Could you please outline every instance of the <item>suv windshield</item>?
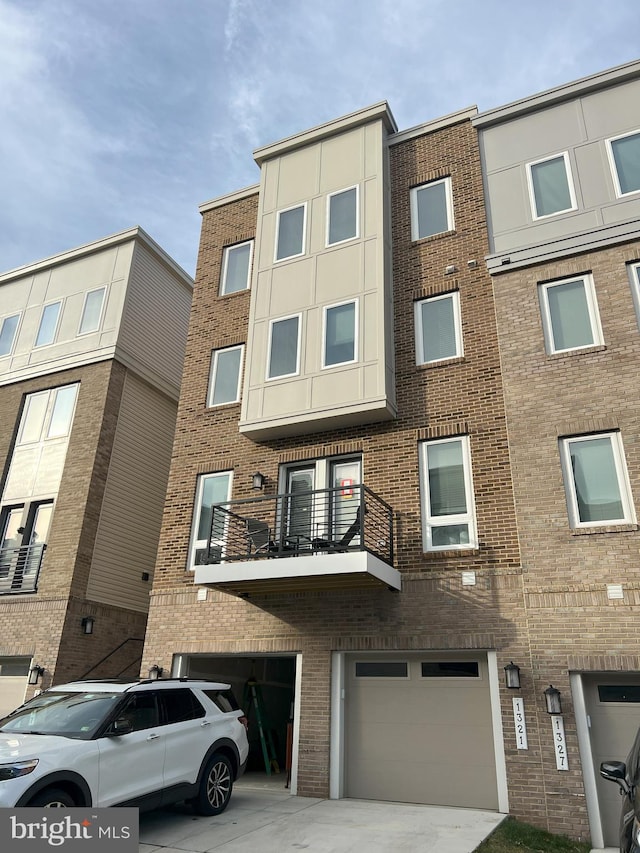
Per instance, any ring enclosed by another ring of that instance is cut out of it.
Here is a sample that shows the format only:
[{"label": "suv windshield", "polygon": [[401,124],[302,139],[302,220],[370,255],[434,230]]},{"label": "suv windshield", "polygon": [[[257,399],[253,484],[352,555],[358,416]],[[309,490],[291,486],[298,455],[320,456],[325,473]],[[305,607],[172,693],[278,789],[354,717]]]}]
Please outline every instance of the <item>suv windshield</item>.
[{"label": "suv windshield", "polygon": [[48,735],[56,735],[70,738],[89,739],[110,713],[122,697],[122,693],[93,692],[58,692],[44,693],[34,698],[8,716],[0,720],[0,732],[26,733]]}]

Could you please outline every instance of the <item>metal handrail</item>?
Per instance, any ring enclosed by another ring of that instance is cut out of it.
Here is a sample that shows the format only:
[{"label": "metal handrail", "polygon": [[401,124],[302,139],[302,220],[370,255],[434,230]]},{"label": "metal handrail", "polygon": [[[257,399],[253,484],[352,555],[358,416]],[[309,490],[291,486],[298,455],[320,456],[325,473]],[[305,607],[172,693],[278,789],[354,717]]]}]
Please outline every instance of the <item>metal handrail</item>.
[{"label": "metal handrail", "polygon": [[233,561],[298,556],[321,553],[344,553],[350,551],[368,551],[393,566],[394,552],[393,511],[391,506],[364,485],[350,485],[327,489],[282,493],[272,496],[251,497],[213,505],[207,547],[200,555],[200,561],[208,564]]},{"label": "metal handrail", "polygon": [[46,549],[46,544],[38,544],[34,545],[24,545],[17,547],[7,547],[0,549],[0,594],[31,592],[36,590],[40,570],[44,553]]}]

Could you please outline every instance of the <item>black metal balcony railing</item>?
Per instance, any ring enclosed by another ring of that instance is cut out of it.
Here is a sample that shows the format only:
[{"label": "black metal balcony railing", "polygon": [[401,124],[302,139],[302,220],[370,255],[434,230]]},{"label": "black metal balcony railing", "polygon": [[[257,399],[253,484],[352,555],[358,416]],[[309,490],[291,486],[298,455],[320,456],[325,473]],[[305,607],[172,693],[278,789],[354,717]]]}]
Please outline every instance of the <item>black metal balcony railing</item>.
[{"label": "black metal balcony railing", "polygon": [[351,485],[329,489],[295,492],[267,497],[263,496],[230,502],[212,507],[208,546],[196,554],[196,563],[202,565],[226,562],[293,557],[322,553],[337,554],[353,551],[367,551],[392,566],[394,557],[393,524],[393,509],[372,491],[363,485]]},{"label": "black metal balcony railing", "polygon": [[36,591],[39,572],[46,547],[46,544],[32,545],[0,549],[0,594],[30,592]]}]

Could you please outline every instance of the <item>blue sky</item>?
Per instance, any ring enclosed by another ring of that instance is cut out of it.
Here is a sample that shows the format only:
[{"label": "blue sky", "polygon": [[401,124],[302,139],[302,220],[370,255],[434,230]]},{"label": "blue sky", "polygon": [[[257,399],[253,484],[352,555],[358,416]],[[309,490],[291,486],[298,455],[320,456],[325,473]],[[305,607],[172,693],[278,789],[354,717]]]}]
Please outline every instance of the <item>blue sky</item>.
[{"label": "blue sky", "polygon": [[481,111],[622,63],[639,59],[640,2],[631,0],[322,0],[0,0],[0,272],[28,263],[139,224],[193,275],[200,229],[198,204],[260,180],[251,152],[256,148],[386,98],[401,130],[477,103]]}]

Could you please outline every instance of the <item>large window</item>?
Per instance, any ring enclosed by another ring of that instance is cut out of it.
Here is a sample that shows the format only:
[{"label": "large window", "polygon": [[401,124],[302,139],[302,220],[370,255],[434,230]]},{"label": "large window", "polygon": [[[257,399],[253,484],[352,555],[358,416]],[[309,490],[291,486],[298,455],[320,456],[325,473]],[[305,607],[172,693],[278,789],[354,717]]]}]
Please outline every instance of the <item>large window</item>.
[{"label": "large window", "polygon": [[635,522],[635,518],[620,432],[611,432],[564,439],[560,441],[560,449],[570,521],[573,528]]},{"label": "large window", "polygon": [[327,237],[326,242],[327,246],[353,239],[358,236],[358,187],[354,187],[329,195],[327,201]]},{"label": "large window", "polygon": [[423,524],[423,546],[425,551],[434,551],[477,547],[473,491],[468,436],[448,439],[422,442],[419,446]]},{"label": "large window", "polygon": [[104,287],[88,292],[85,297],[84,305],[79,330],[79,334],[81,335],[96,331],[100,325],[106,289]]},{"label": "large window", "polygon": [[0,357],[10,355],[12,351],[20,318],[20,313],[5,317],[0,323]]},{"label": "large window", "polygon": [[212,537],[212,546],[222,552],[225,532],[223,520],[219,525],[219,529],[212,531],[213,505],[218,504],[223,504],[229,501],[231,494],[232,472],[225,472],[203,475],[198,478],[192,528],[190,555],[190,567],[205,564],[210,534]]},{"label": "large window", "polygon": [[253,245],[253,241],[248,241],[224,248],[220,295],[226,295],[248,289],[250,280],[250,273]]},{"label": "large window", "polygon": [[61,306],[61,302],[57,301],[44,306],[41,317],[35,344],[36,347],[47,345],[54,342],[56,335]]},{"label": "large window", "polygon": [[454,225],[451,179],[448,177],[443,179],[435,181],[413,188],[410,195],[412,239],[416,240],[452,230]]},{"label": "large window", "polygon": [[297,256],[303,254],[305,250],[305,239],[306,204],[279,211],[277,217],[275,261]]},{"label": "large window", "polygon": [[326,307],[324,311],[324,334],[323,367],[329,367],[341,364],[351,363],[357,360],[357,344],[356,340],[357,318],[357,305],[354,301]]},{"label": "large window", "polygon": [[299,371],[300,325],[300,314],[271,321],[269,337],[269,353],[267,379],[281,378],[287,376],[296,375]]},{"label": "large window", "polygon": [[416,364],[423,364],[462,356],[462,334],[461,329],[459,292],[454,292],[443,295],[415,302]]},{"label": "large window", "polygon": [[211,407],[236,402],[240,399],[240,387],[242,359],[244,347],[240,345],[224,349],[216,350],[212,354],[208,397],[207,404]]},{"label": "large window", "polygon": [[635,132],[607,140],[607,147],[617,196],[621,196],[640,191],[640,130]]},{"label": "large window", "polygon": [[547,353],[561,352],[603,344],[603,340],[593,280],[589,274],[574,279],[540,285],[539,292]]},{"label": "large window", "polygon": [[575,197],[568,154],[565,152],[559,155],[527,164],[527,171],[533,218],[538,219],[575,209],[576,205]]}]

